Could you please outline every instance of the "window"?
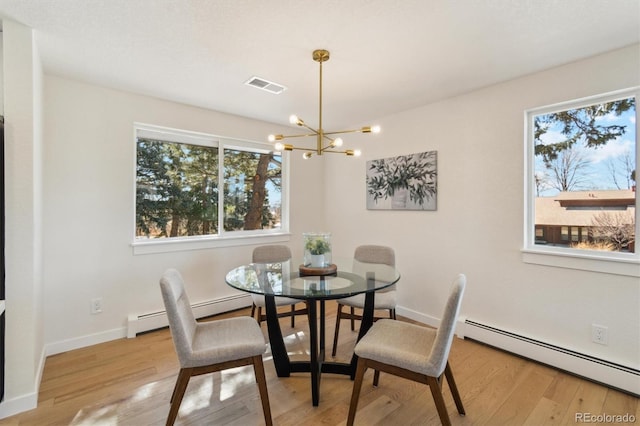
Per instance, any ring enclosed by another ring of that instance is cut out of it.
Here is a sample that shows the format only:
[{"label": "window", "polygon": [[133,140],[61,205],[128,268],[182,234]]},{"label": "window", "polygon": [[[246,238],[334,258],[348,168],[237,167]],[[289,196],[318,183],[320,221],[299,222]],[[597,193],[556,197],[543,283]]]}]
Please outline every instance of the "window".
[{"label": "window", "polygon": [[176,242],[189,242],[207,240],[219,240],[281,234],[287,231],[286,213],[285,168],[281,154],[270,151],[268,146],[257,143],[227,139],[209,135],[136,124],[136,184],[135,237],[134,244],[171,242],[173,250]]},{"label": "window", "polygon": [[577,227],[571,227],[571,240],[574,244],[575,243],[580,241],[579,234],[579,228]]},{"label": "window", "polygon": [[[628,263],[630,267],[622,267],[635,276],[640,276],[640,260],[635,241],[638,230],[638,200],[636,188],[636,166],[638,162],[637,121],[637,100],[638,88],[526,111],[527,137],[526,179],[527,183],[524,260],[560,266],[558,258],[546,263],[552,255]],[[545,262],[538,262],[532,254],[544,254]],[[609,273],[611,267],[604,267]]]},{"label": "window", "polygon": [[582,227],[581,230],[581,241],[588,241],[589,235],[589,227]]}]

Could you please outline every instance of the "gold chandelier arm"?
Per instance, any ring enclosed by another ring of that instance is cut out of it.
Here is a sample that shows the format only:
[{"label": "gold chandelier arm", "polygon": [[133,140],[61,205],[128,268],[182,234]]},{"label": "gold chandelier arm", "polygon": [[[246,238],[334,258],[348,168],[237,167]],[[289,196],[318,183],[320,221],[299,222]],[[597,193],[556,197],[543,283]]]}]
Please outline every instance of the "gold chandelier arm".
[{"label": "gold chandelier arm", "polygon": [[317,135],[317,133],[313,133],[311,134],[307,134],[289,135],[277,135],[283,139],[292,138],[306,137],[315,136]]},{"label": "gold chandelier arm", "polygon": [[323,152],[330,153],[341,154],[345,154],[348,156],[356,156],[360,155],[356,153],[356,150],[348,150],[338,151],[328,150]]},{"label": "gold chandelier arm", "polygon": [[314,150],[309,148],[299,147],[291,146],[289,150],[293,150],[310,151],[316,151]]},{"label": "gold chandelier arm", "polygon": [[[275,135],[275,140],[281,140],[291,138],[295,138],[316,136],[320,134],[313,129],[309,129],[315,133],[304,134],[290,135]],[[327,133],[322,133],[323,137],[331,142],[335,141],[334,140],[334,139],[328,136],[327,137]],[[340,133],[338,132],[332,132],[331,134]]]},{"label": "gold chandelier arm", "polygon": [[326,135],[333,135],[349,133],[357,133],[362,131],[359,129],[355,129],[353,130],[347,130],[328,132],[323,133]]},{"label": "gold chandelier arm", "polygon": [[319,131],[309,126],[305,123],[303,123],[299,125],[313,132],[314,133],[308,136],[314,136],[319,134]]},{"label": "gold chandelier arm", "polygon": [[365,126],[358,129],[346,130],[336,131],[330,132],[326,132],[323,134],[328,135],[340,134],[349,133],[377,133],[380,131],[378,130],[376,131],[374,127],[370,126]]}]

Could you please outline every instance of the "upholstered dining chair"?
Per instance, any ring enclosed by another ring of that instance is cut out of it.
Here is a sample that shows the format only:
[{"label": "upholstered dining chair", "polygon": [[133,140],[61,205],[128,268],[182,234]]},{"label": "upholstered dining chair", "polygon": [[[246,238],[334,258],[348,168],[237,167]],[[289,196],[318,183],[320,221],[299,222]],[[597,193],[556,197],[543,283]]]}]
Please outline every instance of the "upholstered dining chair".
[{"label": "upholstered dining chair", "polygon": [[[361,312],[364,307],[365,297],[364,293],[346,298],[338,299],[338,303],[336,317],[336,321],[332,351],[332,356],[336,355],[341,319],[349,319],[351,324],[351,330],[355,332],[355,320],[362,320],[362,315],[356,313],[356,308]],[[395,266],[395,253],[393,249],[387,246],[375,245],[361,245],[356,248],[354,254],[354,259],[364,263],[368,263],[385,264],[391,266]],[[390,319],[396,319],[396,287],[394,284],[391,288],[376,292],[374,302],[374,310],[388,310]],[[349,307],[349,312],[343,312],[343,307]],[[380,317],[374,317],[375,321]]]},{"label": "upholstered dining chair", "polygon": [[170,330],[180,365],[180,369],[171,398],[171,405],[166,424],[172,426],[178,414],[181,402],[191,377],[246,365],[253,365],[255,377],[258,385],[266,425],[272,425],[272,421],[262,354],[266,351],[266,343],[261,329],[255,320],[246,316],[203,322],[197,322],[194,317],[181,274],[176,269],[169,269],[162,276],[160,282],[161,291],[168,317]]},{"label": "upholstered dining chair", "polygon": [[[283,262],[291,259],[292,256],[289,247],[282,245],[277,245],[264,245],[256,247],[253,251],[252,258],[252,262],[256,263],[277,262]],[[287,312],[280,312],[277,317],[282,317],[291,316],[291,327],[295,327],[295,315],[306,315],[307,312],[306,307],[296,309],[296,305],[300,303],[305,304],[302,300],[285,297],[275,297],[276,307],[290,305],[291,309]],[[257,294],[251,294],[253,303],[252,302],[251,316],[254,317],[257,308],[257,315],[256,319],[259,324],[266,319],[266,314],[262,314],[265,307],[265,297]]]},{"label": "upholstered dining chair", "polygon": [[466,283],[466,277],[461,273],[454,281],[445,307],[440,326],[437,330],[405,322],[383,319],[374,323],[367,333],[356,345],[355,350],[358,360],[349,411],[347,425],[353,425],[364,375],[368,368],[375,369],[374,386],[378,385],[380,371],[425,384],[429,385],[442,425],[451,425],[442,392],[443,376],[446,378],[459,414],[464,416],[465,412],[448,360],[456,323]]}]

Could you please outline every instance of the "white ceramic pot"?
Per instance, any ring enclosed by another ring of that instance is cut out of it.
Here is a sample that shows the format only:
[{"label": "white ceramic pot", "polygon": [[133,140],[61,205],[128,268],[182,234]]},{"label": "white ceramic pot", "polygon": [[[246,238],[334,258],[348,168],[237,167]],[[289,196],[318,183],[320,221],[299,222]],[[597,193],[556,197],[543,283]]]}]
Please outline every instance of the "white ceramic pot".
[{"label": "white ceramic pot", "polygon": [[311,267],[315,267],[320,268],[325,266],[325,254],[313,255],[314,254],[310,255],[311,259]]}]

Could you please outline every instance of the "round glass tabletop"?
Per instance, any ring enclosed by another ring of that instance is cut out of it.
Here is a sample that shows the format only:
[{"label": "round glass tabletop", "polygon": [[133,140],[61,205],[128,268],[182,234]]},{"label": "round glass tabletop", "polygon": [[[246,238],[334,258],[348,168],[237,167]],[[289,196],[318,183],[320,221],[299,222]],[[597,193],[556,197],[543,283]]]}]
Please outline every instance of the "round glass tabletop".
[{"label": "round glass tabletop", "polygon": [[391,286],[399,280],[401,274],[393,267],[382,264],[364,263],[351,259],[339,261],[333,261],[337,266],[337,273],[330,275],[301,275],[299,269],[301,262],[293,260],[283,262],[263,263],[254,263],[237,267],[226,274],[226,281],[228,285],[239,290],[252,293],[288,297],[300,299],[335,299],[378,290]]}]

